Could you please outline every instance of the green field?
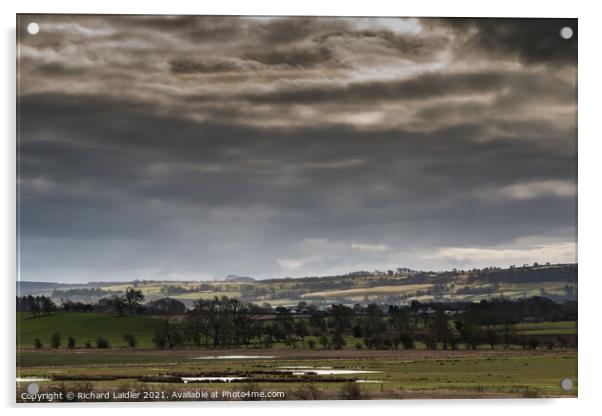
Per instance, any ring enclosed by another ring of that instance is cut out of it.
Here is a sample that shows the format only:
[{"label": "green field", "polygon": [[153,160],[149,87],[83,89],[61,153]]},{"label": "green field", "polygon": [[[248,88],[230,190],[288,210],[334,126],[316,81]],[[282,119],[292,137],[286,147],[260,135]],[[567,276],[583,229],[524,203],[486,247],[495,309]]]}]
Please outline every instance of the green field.
[{"label": "green field", "polygon": [[577,335],[577,321],[561,321],[559,322],[524,323],[521,323],[516,325],[517,330],[528,335]]},{"label": "green field", "polygon": [[45,347],[49,347],[51,335],[59,332],[63,346],[66,346],[68,337],[73,336],[76,340],[77,346],[83,347],[88,340],[94,345],[96,339],[100,336],[108,340],[113,347],[127,346],[123,339],[123,334],[129,333],[135,335],[138,341],[138,346],[142,348],[149,348],[153,346],[152,339],[156,330],[160,327],[161,321],[155,318],[139,315],[118,316],[93,313],[61,313],[48,316],[33,317],[30,313],[18,312],[17,317],[17,345],[26,348],[33,347],[35,338],[39,338]]}]

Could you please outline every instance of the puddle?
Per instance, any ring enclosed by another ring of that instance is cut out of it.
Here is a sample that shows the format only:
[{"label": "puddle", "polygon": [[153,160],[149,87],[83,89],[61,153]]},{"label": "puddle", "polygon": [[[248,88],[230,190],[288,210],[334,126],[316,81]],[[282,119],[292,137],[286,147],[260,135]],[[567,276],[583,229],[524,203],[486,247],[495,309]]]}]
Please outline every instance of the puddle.
[{"label": "puddle", "polygon": [[36,377],[17,377],[16,380],[16,382],[41,382],[50,381],[52,380],[48,378]]},{"label": "puddle", "polygon": [[182,377],[182,381],[185,383],[194,382],[213,381],[217,381],[228,382],[247,379],[247,377]]},{"label": "puddle", "polygon": [[356,380],[356,383],[383,383],[383,381],[379,380]]},{"label": "puddle", "polygon": [[276,356],[266,355],[223,355],[221,356],[212,356],[194,357],[189,358],[191,359],[271,359],[276,358]]},{"label": "puddle", "polygon": [[[319,369],[310,369],[302,371],[295,371],[291,374],[296,375],[309,375],[313,374],[318,375],[336,375],[359,374],[366,374],[381,373],[380,371],[362,370],[333,369]],[[285,370],[279,370],[282,371],[287,371]]]}]

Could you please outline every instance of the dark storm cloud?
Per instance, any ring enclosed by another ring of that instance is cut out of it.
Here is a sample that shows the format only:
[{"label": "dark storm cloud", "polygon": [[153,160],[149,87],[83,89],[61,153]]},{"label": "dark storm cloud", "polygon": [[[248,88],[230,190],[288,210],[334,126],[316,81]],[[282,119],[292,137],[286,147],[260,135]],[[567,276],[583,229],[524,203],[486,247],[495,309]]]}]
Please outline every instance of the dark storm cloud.
[{"label": "dark storm cloud", "polygon": [[248,59],[270,65],[283,65],[298,66],[306,68],[325,63],[333,59],[332,51],[325,47],[314,47],[306,49],[290,49],[279,51],[257,52],[243,55]]},{"label": "dark storm cloud", "polygon": [[188,60],[175,60],[170,62],[171,69],[174,73],[181,74],[208,73],[253,70],[259,67],[256,62],[250,62],[242,60],[224,59],[218,59],[214,60],[208,60],[196,62]]},{"label": "dark storm cloud", "polygon": [[[267,18],[162,16],[73,16],[37,16],[43,36],[20,35],[19,164],[21,263],[22,279],[79,280],[224,276],[233,273],[262,277],[336,273],[357,269],[403,266],[431,268],[544,261],[570,261],[574,254],[576,157],[574,60],[562,58],[553,41],[512,47],[514,40],[532,35],[530,25],[543,29],[553,23],[534,21],[465,21],[398,19]],[[500,41],[491,47],[482,36],[489,31]]]},{"label": "dark storm cloud", "polygon": [[[542,146],[541,141],[497,140],[479,143],[478,139],[487,133],[488,126],[467,124],[420,134],[395,131],[365,132],[343,127],[286,131],[203,124],[148,115],[139,109],[106,99],[91,105],[90,100],[48,96],[25,98],[21,104],[23,125],[21,152],[22,180],[34,179],[39,171],[50,183],[82,183],[99,194],[111,191],[130,196],[212,206],[249,206],[269,201],[270,205],[279,209],[324,212],[332,202],[332,192],[337,189],[353,192],[351,204],[357,204],[358,212],[352,212],[348,218],[331,218],[333,228],[340,221],[370,222],[373,211],[389,204],[394,208],[381,220],[392,221],[406,198],[418,199],[421,203],[405,203],[405,213],[423,214],[426,203],[450,217],[449,207],[438,202],[442,194],[469,195],[480,188],[500,187],[521,181],[569,178],[574,169],[574,149],[568,145]],[[53,129],[58,138],[50,142],[43,139],[48,120],[52,120]],[[370,184],[379,184],[387,188],[387,192],[371,191]],[[544,130],[542,140],[562,139],[563,131],[555,138]],[[491,216],[505,223],[504,217],[496,213]],[[459,212],[466,212],[465,206],[457,206]],[[506,215],[518,216],[511,209]]]},{"label": "dark storm cloud", "polygon": [[[297,103],[309,104],[331,102],[348,102],[347,100],[360,100],[367,104],[373,101],[392,101],[423,100],[431,98],[442,98],[452,95],[462,95],[492,93],[497,94],[505,88],[513,90],[507,99],[522,99],[529,98],[536,99],[549,98],[564,104],[574,97],[574,86],[562,79],[551,77],[544,79],[539,75],[517,72],[485,71],[481,72],[455,73],[451,74],[427,74],[406,80],[398,81],[355,83],[342,86],[338,85],[322,86],[294,86],[289,89],[283,89],[270,93],[243,96],[242,99],[258,103],[274,103],[278,104]],[[553,81],[555,85],[553,92],[549,87]],[[213,99],[216,97],[205,97],[205,99]]]},{"label": "dark storm cloud", "polygon": [[[575,65],[577,57],[578,31],[578,19],[513,19],[495,18],[487,19],[465,18],[449,18],[441,21],[455,31],[457,36],[467,38],[465,48],[473,48],[477,54],[485,53],[516,58],[528,64],[533,63],[568,65]],[[564,39],[559,36],[560,30],[567,26],[573,29],[573,37],[569,39]]]}]

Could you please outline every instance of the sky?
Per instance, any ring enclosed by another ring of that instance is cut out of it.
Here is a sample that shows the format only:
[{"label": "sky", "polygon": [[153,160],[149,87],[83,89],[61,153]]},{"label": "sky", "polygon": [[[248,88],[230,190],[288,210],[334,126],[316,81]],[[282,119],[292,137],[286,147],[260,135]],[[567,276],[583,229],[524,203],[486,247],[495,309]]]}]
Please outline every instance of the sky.
[{"label": "sky", "polygon": [[[405,267],[423,270],[576,262],[577,180],[577,19],[489,19],[44,15],[20,15],[18,29],[18,266],[20,280],[74,282],[156,279],[214,280],[233,275],[261,278],[314,276]],[[566,25],[574,31],[570,40],[559,35]],[[39,23],[39,34],[26,32],[30,22]]]}]

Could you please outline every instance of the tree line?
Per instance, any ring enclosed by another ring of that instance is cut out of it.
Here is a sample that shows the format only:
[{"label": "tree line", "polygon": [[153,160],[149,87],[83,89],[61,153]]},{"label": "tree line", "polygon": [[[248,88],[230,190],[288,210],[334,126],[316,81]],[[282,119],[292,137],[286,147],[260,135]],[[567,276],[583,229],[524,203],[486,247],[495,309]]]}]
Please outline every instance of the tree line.
[{"label": "tree line", "polygon": [[[556,303],[546,298],[535,297],[512,301],[504,299],[485,300],[477,303],[461,302],[435,303],[424,304],[414,301],[407,305],[379,305],[374,303],[364,306],[357,304],[352,307],[336,303],[323,310],[302,302],[295,308],[279,307],[275,309],[268,304],[260,305],[226,297],[197,300],[190,309],[177,299],[165,298],[145,303],[143,292],[129,287],[123,295],[102,299],[93,305],[66,301],[59,307],[50,298],[43,296],[25,296],[17,299],[17,310],[31,312],[34,317],[60,312],[91,311],[121,315],[143,313],[159,317],[161,326],[152,337],[156,348],[177,348],[187,345],[216,348],[247,346],[270,348],[274,343],[282,342],[292,348],[300,346],[309,348],[342,349],[352,338],[355,348],[389,349],[394,348],[414,349],[419,341],[428,349],[456,349],[461,345],[469,349],[476,349],[483,345],[490,346],[519,344],[526,348],[537,348],[541,342],[538,338],[528,337],[516,330],[516,324],[527,319],[546,321],[577,319],[577,302]],[[136,347],[137,341],[132,334],[122,334],[129,347]],[[557,343],[566,347],[567,338],[559,338]],[[104,345],[101,338],[97,346]]]}]

